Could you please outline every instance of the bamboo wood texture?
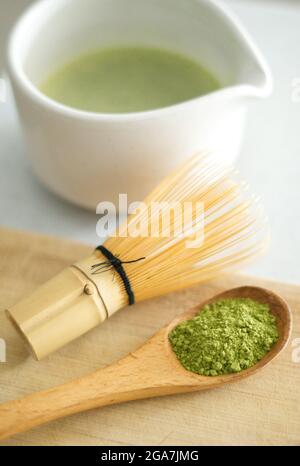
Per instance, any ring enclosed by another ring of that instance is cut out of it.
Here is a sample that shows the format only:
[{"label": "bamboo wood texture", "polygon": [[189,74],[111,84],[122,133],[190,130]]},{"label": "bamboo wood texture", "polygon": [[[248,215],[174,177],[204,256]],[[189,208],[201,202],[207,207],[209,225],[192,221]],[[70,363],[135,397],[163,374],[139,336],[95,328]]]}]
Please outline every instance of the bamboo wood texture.
[{"label": "bamboo wood texture", "polygon": [[[130,403],[120,406],[114,406],[59,421],[29,433],[19,435],[5,444],[35,444],[78,444],[91,445],[112,444],[116,445],[129,444],[223,444],[298,443],[300,438],[299,393],[299,377],[300,365],[291,361],[291,347],[258,376],[235,385],[217,389],[213,391]],[[49,387],[103,366],[135,349],[160,327],[184,310],[223,289],[245,283],[258,283],[245,277],[231,277],[200,287],[142,304],[135,308],[122,311],[103,326],[40,363],[28,359],[22,342],[2,314],[0,322],[0,337],[6,338],[8,362],[0,364],[0,401],[6,401],[34,391]],[[0,298],[1,309],[13,302],[71,262],[87,254],[88,248],[53,239],[2,230],[0,234],[1,272],[2,281]],[[126,358],[123,362],[81,380],[74,399],[74,387],[70,383],[64,395],[57,397],[57,389],[52,390],[47,395],[56,398],[58,411],[64,406],[64,414],[76,413],[79,403],[91,396],[86,408],[114,403],[117,396],[126,401],[133,382],[138,388],[137,399],[149,395],[148,366],[158,373],[159,385],[150,387],[155,397],[157,389],[170,393],[174,393],[174,382],[182,388],[191,390],[198,389],[194,382],[199,377],[191,374],[190,382],[181,379],[171,380],[162,369],[164,361],[154,361],[147,344],[143,349]],[[294,320],[295,337],[300,334],[299,321],[299,289],[293,286],[267,284],[268,288],[283,292],[295,311]],[[43,398],[40,402],[48,416],[51,403],[48,399],[46,407]],[[95,400],[94,394],[101,384],[102,388],[100,399]],[[144,363],[147,353],[151,355],[149,365]],[[156,343],[165,345],[165,340],[158,338]],[[121,376],[117,381],[114,375],[116,369]]]}]

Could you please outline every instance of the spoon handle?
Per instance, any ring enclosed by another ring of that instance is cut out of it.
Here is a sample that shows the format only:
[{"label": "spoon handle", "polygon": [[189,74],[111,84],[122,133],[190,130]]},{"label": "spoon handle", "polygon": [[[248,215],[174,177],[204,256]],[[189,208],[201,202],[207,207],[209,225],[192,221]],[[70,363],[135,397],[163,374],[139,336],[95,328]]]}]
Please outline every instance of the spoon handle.
[{"label": "spoon handle", "polygon": [[38,426],[69,415],[99,407],[123,402],[148,396],[147,391],[147,384],[150,382],[141,376],[142,364],[139,359],[130,355],[119,362],[81,378],[45,391],[34,393],[18,400],[8,402],[0,405],[0,440],[4,439]]},{"label": "spoon handle", "polygon": [[16,434],[63,417],[95,408],[140,399],[198,390],[214,385],[205,383],[196,376],[182,369],[174,368],[165,349],[165,337],[166,329],[162,329],[137,350],[115,363],[83,377],[45,391],[34,393],[18,400],[8,402],[0,405],[0,441]]},{"label": "spoon handle", "polygon": [[197,384],[192,380],[191,384],[187,383],[186,378],[177,377],[170,368],[168,359],[163,356],[162,347],[163,341],[161,337],[162,332],[151,339],[135,352],[130,354],[116,363],[81,378],[45,391],[34,393],[18,400],[8,402],[0,405],[0,441],[11,436],[57,419],[88,410],[114,404],[140,399],[182,392],[195,390]]}]

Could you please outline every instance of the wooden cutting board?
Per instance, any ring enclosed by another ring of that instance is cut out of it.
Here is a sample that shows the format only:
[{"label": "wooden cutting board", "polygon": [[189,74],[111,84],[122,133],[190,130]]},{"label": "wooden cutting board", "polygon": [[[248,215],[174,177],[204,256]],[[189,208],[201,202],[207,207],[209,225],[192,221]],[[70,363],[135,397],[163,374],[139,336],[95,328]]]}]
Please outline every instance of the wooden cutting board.
[{"label": "wooden cutting board", "polygon": [[[232,385],[210,391],[138,401],[104,408],[57,421],[51,424],[17,436],[1,445],[207,445],[240,445],[244,444],[257,445],[300,444],[300,362],[292,361],[292,354],[300,356],[300,343],[293,339],[300,338],[300,287],[241,276],[227,276],[211,283],[124,309],[98,328],[41,362],[34,361],[28,354],[23,342],[5,317],[4,310],[69,264],[89,254],[92,248],[62,240],[2,229],[0,235],[0,337],[6,341],[7,354],[6,363],[0,362],[0,403],[65,382],[72,378],[81,376],[115,361],[138,347],[159,328],[167,323],[182,311],[227,288],[248,284],[267,287],[281,294],[289,303],[293,312],[294,322],[292,339],[287,349],[275,362],[254,377]],[[298,345],[299,351],[292,347],[292,340]]]}]

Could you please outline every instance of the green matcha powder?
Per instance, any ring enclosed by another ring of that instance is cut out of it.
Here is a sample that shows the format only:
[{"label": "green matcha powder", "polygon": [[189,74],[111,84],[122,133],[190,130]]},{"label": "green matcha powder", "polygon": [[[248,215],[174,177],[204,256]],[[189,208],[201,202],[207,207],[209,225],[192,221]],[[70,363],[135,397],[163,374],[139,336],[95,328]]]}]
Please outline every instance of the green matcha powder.
[{"label": "green matcha powder", "polygon": [[224,299],[205,306],[193,319],[182,322],[169,334],[169,340],[174,351],[181,364],[188,370],[206,376],[214,376],[239,372],[254,365],[263,358],[279,338],[275,317],[270,312],[269,306],[246,298]]}]

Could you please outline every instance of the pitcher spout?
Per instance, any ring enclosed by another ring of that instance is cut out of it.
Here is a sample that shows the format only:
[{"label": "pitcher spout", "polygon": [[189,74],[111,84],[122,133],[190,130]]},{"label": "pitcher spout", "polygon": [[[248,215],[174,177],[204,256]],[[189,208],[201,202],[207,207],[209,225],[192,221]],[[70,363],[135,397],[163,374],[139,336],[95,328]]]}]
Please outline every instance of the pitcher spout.
[{"label": "pitcher spout", "polygon": [[240,21],[232,11],[228,9],[226,5],[222,4],[218,1],[213,0],[212,7],[223,11],[223,20],[224,28],[220,31],[220,35],[223,35],[225,60],[229,63],[231,69],[224,67],[225,73],[225,87],[236,87],[236,91],[240,96],[249,97],[264,98],[271,95],[273,88],[273,80],[271,71],[262,53]]}]

